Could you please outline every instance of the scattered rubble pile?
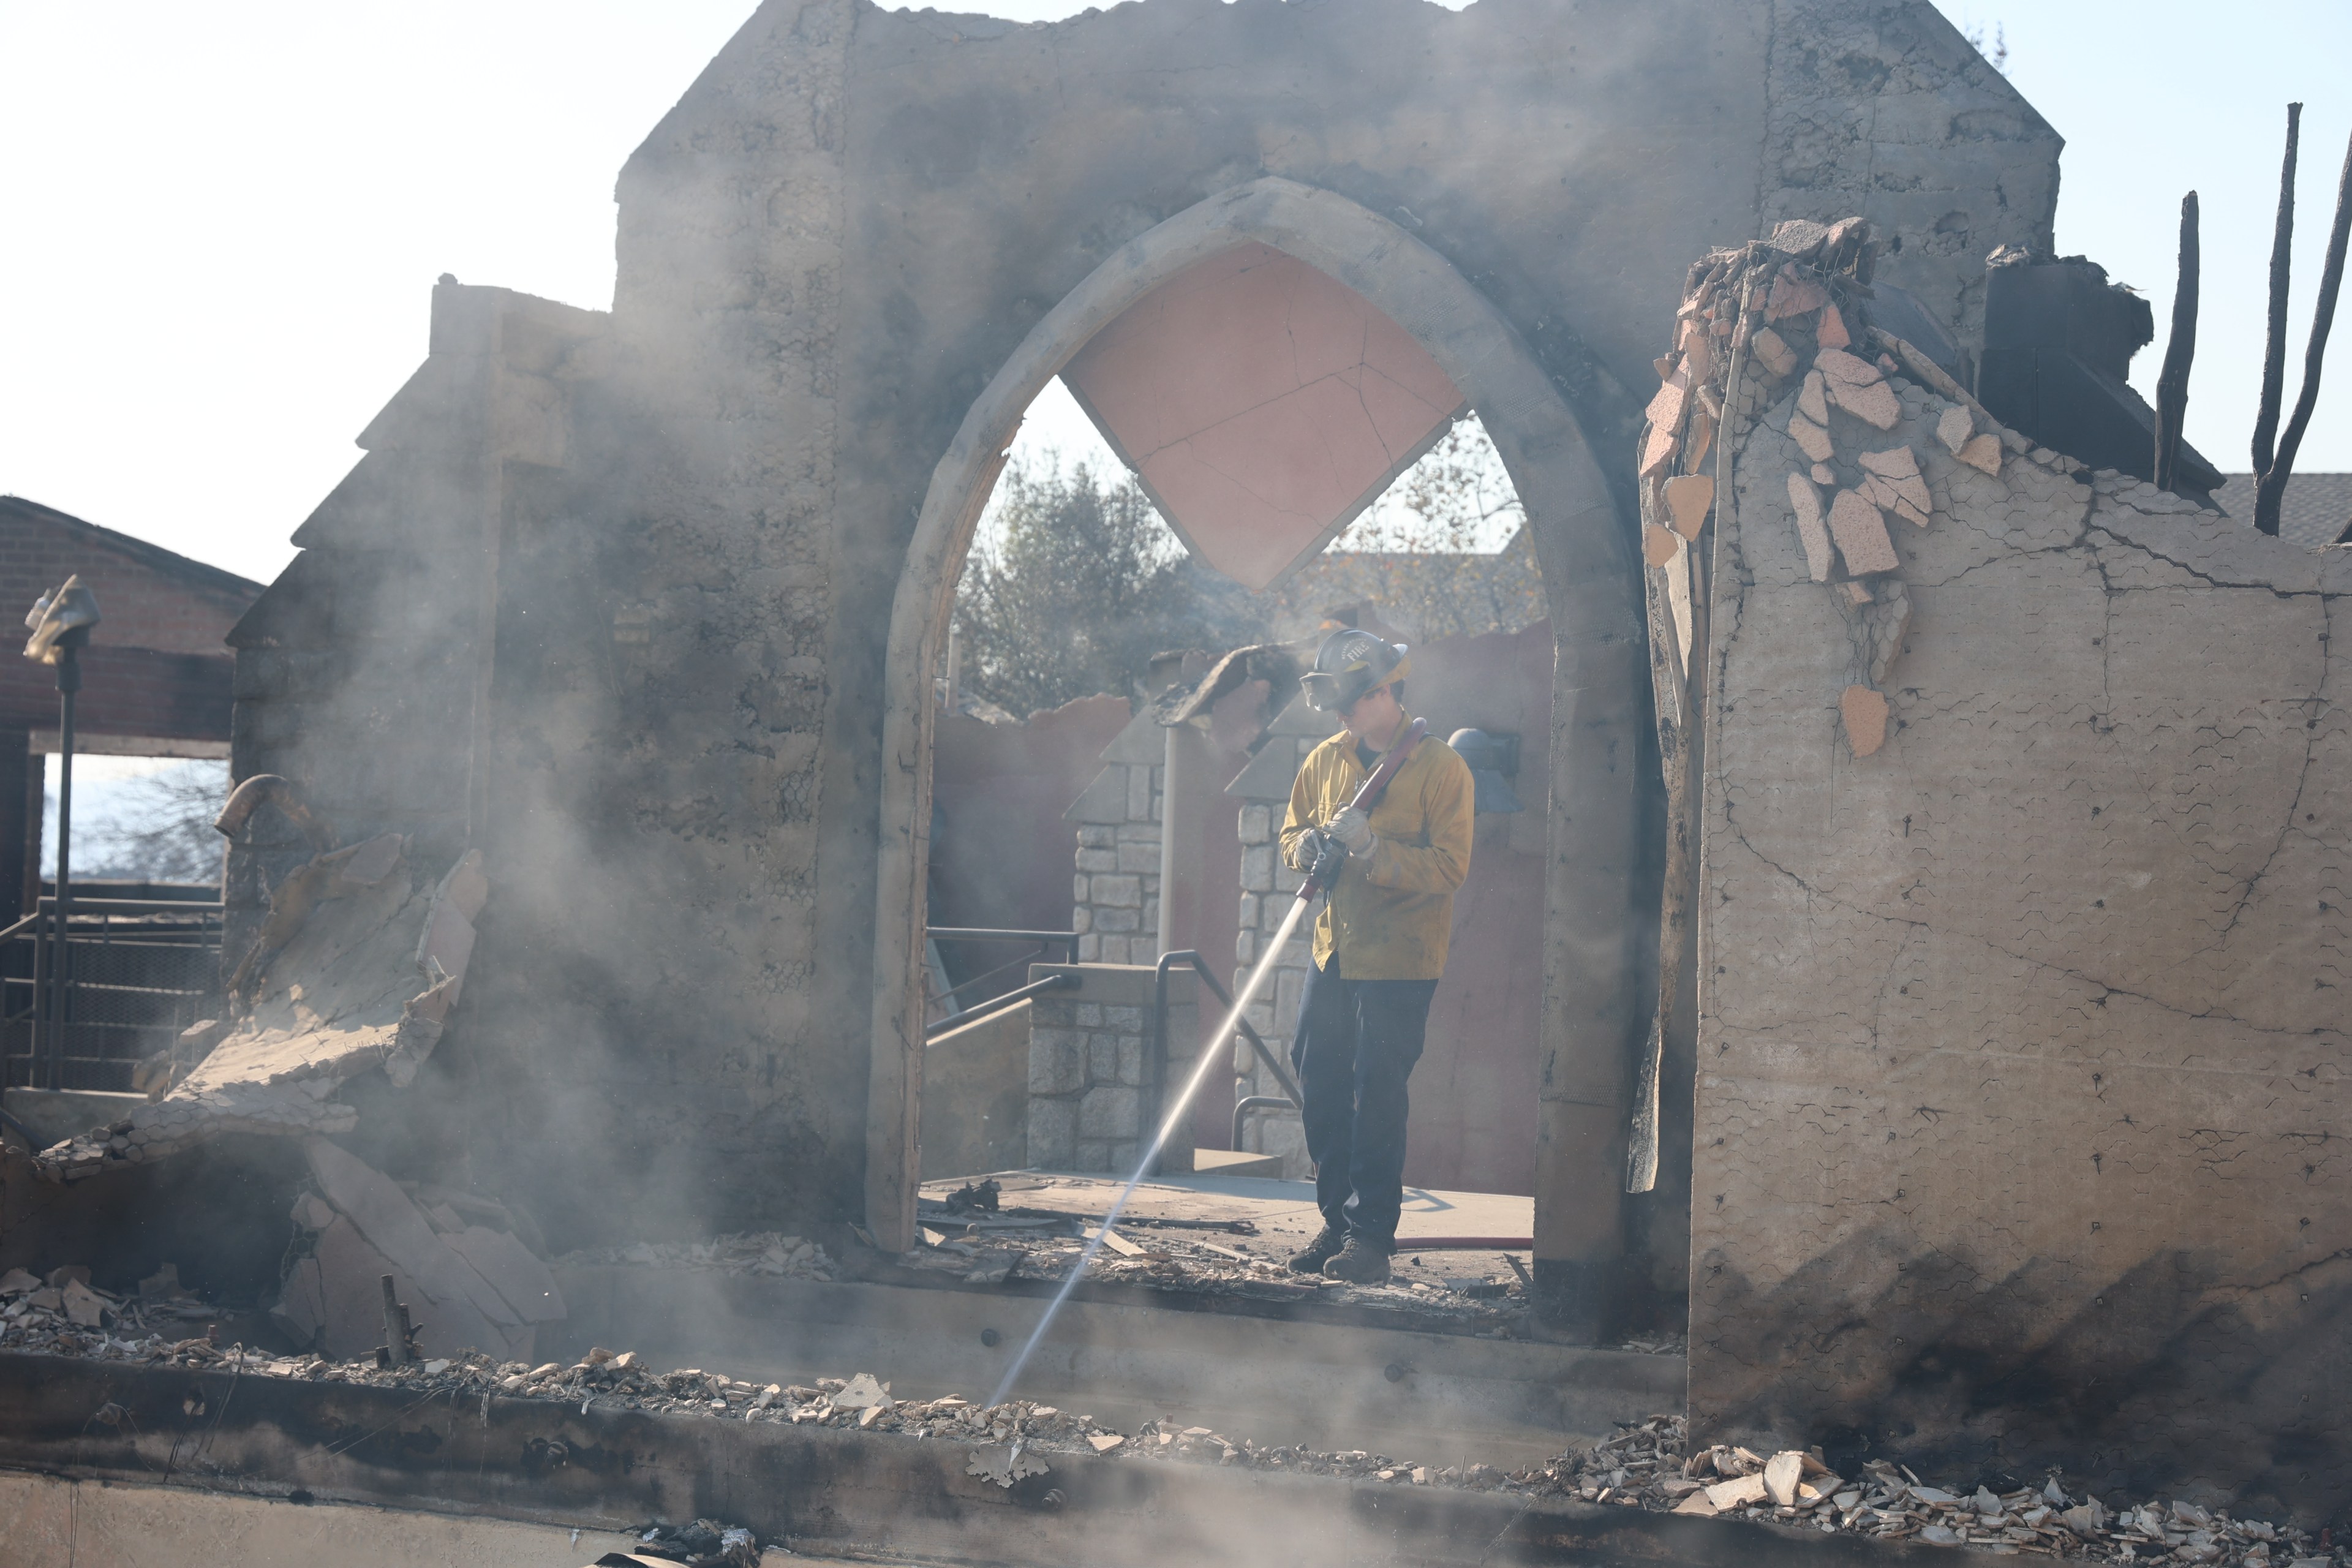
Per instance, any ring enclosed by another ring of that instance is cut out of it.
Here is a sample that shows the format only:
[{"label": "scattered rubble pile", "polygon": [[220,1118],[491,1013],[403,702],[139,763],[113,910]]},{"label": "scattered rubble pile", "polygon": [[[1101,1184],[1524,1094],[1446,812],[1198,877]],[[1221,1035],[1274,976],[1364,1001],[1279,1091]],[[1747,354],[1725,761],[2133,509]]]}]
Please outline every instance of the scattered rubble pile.
[{"label": "scattered rubble pile", "polygon": [[[395,1367],[310,1355],[280,1356],[201,1338],[170,1339],[160,1327],[207,1310],[186,1298],[171,1270],[142,1283],[138,1301],[91,1289],[85,1269],[65,1267],[40,1277],[18,1268],[0,1278],[0,1349],[406,1389],[424,1396],[531,1399],[684,1416],[823,1426],[968,1444],[966,1473],[1004,1487],[1051,1472],[1054,1456],[1075,1455],[1325,1476],[1395,1485],[1455,1487],[1979,1548],[1992,1552],[2119,1561],[2160,1557],[2227,1568],[2352,1568],[2347,1554],[2301,1531],[2179,1501],[2150,1501],[2116,1511],[2059,1480],[1996,1493],[1983,1483],[1938,1488],[1889,1460],[1870,1460],[1853,1479],[1834,1473],[1818,1450],[1760,1454],[1725,1444],[1686,1454],[1683,1418],[1660,1415],[1533,1469],[1511,1474],[1486,1465],[1436,1467],[1365,1451],[1325,1451],[1230,1438],[1207,1427],[1149,1420],[1129,1436],[1086,1415],[1021,1399],[984,1407],[962,1397],[900,1398],[870,1373],[796,1385],[749,1382],[694,1367],[656,1373],[634,1353],[594,1349],[578,1363],[529,1365],[473,1352]],[[726,1528],[699,1521],[696,1526],[650,1526],[636,1554],[717,1568],[740,1544]]]},{"label": "scattered rubble pile", "polygon": [[838,1278],[835,1264],[819,1243],[772,1231],[730,1235],[692,1243],[639,1242],[577,1250],[556,1259],[556,1267],[641,1267],[673,1270],[688,1269],[802,1279],[833,1280]]},{"label": "scattered rubble pile", "polygon": [[400,1184],[322,1137],[304,1141],[310,1182],[291,1207],[295,1231],[272,1317],[293,1342],[338,1358],[361,1355],[384,1338],[381,1278],[393,1275],[399,1293],[417,1308],[422,1345],[433,1353],[450,1354],[464,1346],[487,1347],[510,1358],[532,1357],[539,1326],[563,1319],[567,1310],[552,1275],[540,1256],[543,1244],[527,1218],[482,1195],[427,1184]]},{"label": "scattered rubble pile", "polygon": [[64,1353],[76,1353],[85,1333],[109,1340],[126,1332],[145,1338],[164,1327],[177,1328],[188,1321],[203,1321],[217,1315],[182,1288],[175,1265],[167,1263],[140,1285],[137,1297],[117,1295],[92,1286],[89,1268],[77,1265],[61,1266],[40,1277],[16,1268],[0,1275],[0,1344],[9,1349],[46,1350],[57,1340],[65,1339]]},{"label": "scattered rubble pile", "polygon": [[1592,1447],[1562,1456],[1545,1468],[1512,1479],[1523,1487],[1597,1502],[1701,1516],[1718,1516],[1982,1549],[2000,1554],[2031,1554],[2120,1561],[2167,1555],[2186,1563],[2333,1568],[2344,1556],[2301,1530],[2244,1520],[2183,1501],[2149,1501],[2117,1512],[2051,1477],[2041,1487],[2021,1487],[1997,1493],[1982,1483],[1940,1488],[1922,1483],[1913,1471],[1883,1458],[1867,1461],[1853,1480],[1833,1473],[1818,1449],[1761,1456],[1741,1447],[1717,1445],[1686,1455],[1683,1418],[1658,1415]]},{"label": "scattered rubble pile", "polygon": [[[37,1155],[37,1169],[48,1179],[73,1182],[166,1155],[218,1132],[301,1134],[347,1131],[356,1124],[356,1110],[332,1097],[348,1079],[376,1068],[404,1089],[436,1046],[459,994],[474,944],[474,920],[490,889],[479,851],[470,851],[438,877],[416,857],[410,837],[394,833],[321,854],[290,874],[275,890],[256,942],[228,983],[231,1017],[197,1024],[181,1037],[183,1053],[202,1058],[159,1099]],[[223,824],[255,784],[284,784],[263,774],[242,786],[222,816]]]},{"label": "scattered rubble pile", "polygon": [[[1288,1269],[1285,1246],[1266,1254],[1246,1250],[1258,1229],[1248,1220],[1195,1220],[1123,1217],[1086,1267],[1087,1281],[1280,1301],[1319,1298],[1449,1316],[1471,1331],[1507,1335],[1524,1310],[1526,1286],[1512,1276],[1478,1271],[1480,1254],[1438,1254],[1445,1272],[1432,1279],[1412,1277],[1419,1257],[1401,1251],[1398,1272],[1385,1287],[1355,1286]],[[919,1213],[923,1244],[897,1260],[905,1268],[953,1274],[970,1283],[992,1284],[1016,1279],[1065,1281],[1100,1227],[1098,1215],[1023,1207],[996,1210],[973,1202],[924,1200]]]}]

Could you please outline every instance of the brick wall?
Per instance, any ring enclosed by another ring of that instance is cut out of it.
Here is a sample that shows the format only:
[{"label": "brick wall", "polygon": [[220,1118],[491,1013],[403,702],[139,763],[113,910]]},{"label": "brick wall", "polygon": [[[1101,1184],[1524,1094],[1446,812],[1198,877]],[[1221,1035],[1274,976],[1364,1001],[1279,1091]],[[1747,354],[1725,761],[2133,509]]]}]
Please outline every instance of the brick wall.
[{"label": "brick wall", "polygon": [[0,497],[0,608],[12,617],[21,616],[41,595],[77,573],[98,598],[103,619],[91,637],[91,645],[226,658],[226,633],[262,590],[261,585],[135,541],[110,538],[109,531],[14,498]]}]

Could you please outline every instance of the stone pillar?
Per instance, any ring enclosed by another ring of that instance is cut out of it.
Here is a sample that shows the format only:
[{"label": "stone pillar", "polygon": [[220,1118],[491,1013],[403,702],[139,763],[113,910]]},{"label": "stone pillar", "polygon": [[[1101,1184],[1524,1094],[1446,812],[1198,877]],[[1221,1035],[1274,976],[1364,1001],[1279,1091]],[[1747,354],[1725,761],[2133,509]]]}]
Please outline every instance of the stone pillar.
[{"label": "stone pillar", "polygon": [[1077,840],[1071,929],[1079,933],[1077,956],[1082,963],[1151,964],[1157,958],[1160,921],[1161,824],[1164,811],[1166,741],[1148,707],[1102,752],[1103,769],[1065,816],[1076,824]]},{"label": "stone pillar", "polygon": [[[1056,974],[1076,977],[1076,988],[1039,994],[1031,1003],[1027,1147],[1030,1168],[1128,1175],[1133,1171],[1192,1066],[1190,1045],[1200,1037],[1195,980],[1188,970],[1169,975],[1167,1039],[1178,1042],[1172,1057],[1154,1023],[1154,966],[1150,964],[1032,964],[1031,983]],[[1192,1141],[1188,1117],[1180,1123],[1156,1164],[1158,1172],[1181,1173],[1192,1169]]]}]

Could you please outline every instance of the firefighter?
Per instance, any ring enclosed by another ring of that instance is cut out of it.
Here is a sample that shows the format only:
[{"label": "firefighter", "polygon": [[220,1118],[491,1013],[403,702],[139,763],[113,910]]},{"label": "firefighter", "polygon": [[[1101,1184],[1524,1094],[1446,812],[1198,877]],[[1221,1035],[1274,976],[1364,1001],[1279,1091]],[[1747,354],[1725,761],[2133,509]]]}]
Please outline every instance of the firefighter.
[{"label": "firefighter", "polygon": [[1446,960],[1454,894],[1466,878],[1474,837],[1475,789],[1471,770],[1453,750],[1433,737],[1421,740],[1369,813],[1349,805],[1385,752],[1404,739],[1412,721],[1404,706],[1407,651],[1359,628],[1327,638],[1302,684],[1307,702],[1345,727],[1308,753],[1294,784],[1280,841],[1285,863],[1308,872],[1326,853],[1345,852],[1314,930],[1313,954],[1291,1056],[1303,1095],[1302,1120],[1324,1226],[1312,1244],[1291,1258],[1292,1268],[1362,1285],[1386,1282],[1401,1210],[1409,1103],[1406,1081],[1422,1053],[1430,1006]]}]

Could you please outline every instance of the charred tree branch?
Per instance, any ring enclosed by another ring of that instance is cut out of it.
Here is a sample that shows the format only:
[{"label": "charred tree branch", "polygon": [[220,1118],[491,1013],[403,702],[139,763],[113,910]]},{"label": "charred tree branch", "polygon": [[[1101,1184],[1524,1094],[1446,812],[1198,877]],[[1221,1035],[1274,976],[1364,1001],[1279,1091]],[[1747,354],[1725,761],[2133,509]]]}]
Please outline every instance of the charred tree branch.
[{"label": "charred tree branch", "polygon": [[2258,478],[2269,470],[2273,458],[2273,446],[2282,406],[2294,207],[2294,182],[2298,158],[2300,103],[2287,105],[2287,129],[2270,269],[2266,342],[2252,451],[2252,472]]},{"label": "charred tree branch", "polygon": [[2180,214],[2178,277],[2168,342],[2158,385],[2154,472],[2155,484],[2167,490],[2176,488],[2189,378],[2196,343],[2200,271],[2199,202],[2196,191],[2184,195]]},{"label": "charred tree branch", "polygon": [[2256,482],[2255,524],[2259,531],[2277,535],[2285,486],[2292,473],[2294,458],[2315,407],[2323,369],[2325,350],[2343,279],[2347,242],[2352,239],[2352,140],[2348,140],[2306,353],[2303,381],[2294,407],[2279,439],[2274,461]]}]

